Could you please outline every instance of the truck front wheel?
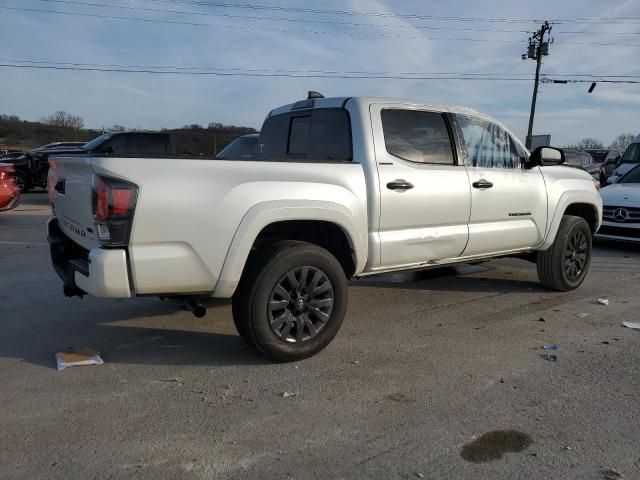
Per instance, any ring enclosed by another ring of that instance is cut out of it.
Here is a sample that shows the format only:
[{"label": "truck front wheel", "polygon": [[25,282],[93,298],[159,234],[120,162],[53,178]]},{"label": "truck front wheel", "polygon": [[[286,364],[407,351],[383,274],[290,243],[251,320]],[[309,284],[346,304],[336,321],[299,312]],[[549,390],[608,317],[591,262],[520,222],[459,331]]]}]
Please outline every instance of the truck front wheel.
[{"label": "truck front wheel", "polygon": [[340,264],[330,252],[316,245],[298,241],[281,241],[256,252],[249,260],[233,299],[233,318],[239,333],[246,341],[268,357],[280,361],[293,361],[310,357],[325,348],[339,331],[346,312],[348,289],[346,276]]},{"label": "truck front wheel", "polygon": [[592,232],[586,221],[581,217],[565,215],[562,219],[553,244],[548,250],[538,252],[537,259],[537,270],[541,284],[548,288],[561,291],[568,291],[579,287],[585,278],[590,264],[592,248]]}]

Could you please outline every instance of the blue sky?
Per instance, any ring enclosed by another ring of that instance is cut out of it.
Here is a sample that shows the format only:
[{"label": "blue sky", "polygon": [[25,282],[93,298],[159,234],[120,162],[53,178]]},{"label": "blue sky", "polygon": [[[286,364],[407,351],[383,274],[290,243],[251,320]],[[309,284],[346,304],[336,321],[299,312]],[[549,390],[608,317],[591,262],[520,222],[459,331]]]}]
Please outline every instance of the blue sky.
[{"label": "blue sky", "polygon": [[[520,60],[528,35],[522,32],[449,31],[449,27],[500,30],[534,30],[537,24],[438,21],[398,18],[399,14],[504,18],[640,18],[640,0],[562,2],[557,0],[519,1],[397,1],[359,0],[312,2],[276,0],[245,0],[253,5],[286,6],[387,13],[386,17],[300,13],[217,7],[164,0],[81,0],[85,2],[209,14],[195,15],[109,8],[38,0],[0,0],[0,6],[213,24],[218,27],[190,26],[0,9],[0,59],[183,67],[390,72],[475,72],[533,76],[535,62]],[[0,68],[0,111],[34,121],[59,109],[84,117],[86,126],[98,128],[115,124],[149,129],[215,122],[259,127],[266,113],[273,107],[306,97],[307,90],[317,90],[328,96],[376,95],[466,105],[499,118],[523,139],[526,133],[533,82],[436,80],[271,78],[157,75],[107,72],[83,72]],[[640,85],[599,84],[592,94],[587,93],[588,84],[554,85],[543,84],[540,91],[534,133],[551,133],[553,144],[563,145],[591,136],[607,144],[620,132],[640,132]],[[640,75],[639,46],[601,46],[575,45],[581,42],[640,44],[640,21],[634,24],[597,24],[562,23],[554,26],[555,43],[542,68],[545,74]],[[357,23],[361,26],[283,21],[278,19]],[[269,17],[273,20],[220,17],[212,14]],[[423,37],[473,38],[477,41],[454,41]],[[609,32],[595,35],[567,32]],[[421,27],[447,27],[440,31]]]}]

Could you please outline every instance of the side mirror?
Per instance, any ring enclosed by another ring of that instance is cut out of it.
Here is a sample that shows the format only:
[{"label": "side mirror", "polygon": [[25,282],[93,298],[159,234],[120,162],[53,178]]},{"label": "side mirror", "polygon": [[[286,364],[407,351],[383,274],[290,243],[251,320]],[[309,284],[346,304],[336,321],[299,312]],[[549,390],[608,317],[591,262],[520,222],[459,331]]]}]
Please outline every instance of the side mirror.
[{"label": "side mirror", "polygon": [[542,146],[536,148],[531,154],[525,165],[525,169],[531,169],[535,167],[549,165],[562,165],[566,160],[564,150],[552,147]]}]

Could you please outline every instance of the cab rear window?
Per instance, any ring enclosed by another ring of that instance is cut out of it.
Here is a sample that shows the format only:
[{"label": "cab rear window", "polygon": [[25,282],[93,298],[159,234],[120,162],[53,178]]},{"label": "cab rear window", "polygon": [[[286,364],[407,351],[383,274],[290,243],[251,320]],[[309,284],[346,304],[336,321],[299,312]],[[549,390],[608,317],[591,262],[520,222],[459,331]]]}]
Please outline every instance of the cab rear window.
[{"label": "cab rear window", "polygon": [[258,158],[262,160],[275,160],[294,161],[298,160],[317,161],[352,161],[351,133],[349,115],[345,109],[335,109],[320,109],[286,113],[268,118],[263,125],[258,142]]}]

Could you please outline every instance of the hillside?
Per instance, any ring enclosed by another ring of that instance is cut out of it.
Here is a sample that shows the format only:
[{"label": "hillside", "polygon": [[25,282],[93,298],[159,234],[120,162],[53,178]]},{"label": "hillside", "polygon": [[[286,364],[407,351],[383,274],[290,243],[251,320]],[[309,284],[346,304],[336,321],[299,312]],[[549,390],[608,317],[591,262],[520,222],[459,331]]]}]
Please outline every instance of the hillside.
[{"label": "hillside", "polygon": [[[29,150],[51,142],[62,141],[88,141],[102,134],[102,130],[79,128],[42,122],[35,122],[23,120],[14,115],[0,115],[0,150],[6,149]],[[254,128],[222,125],[218,123],[212,123],[206,128],[199,125],[192,125],[176,129],[162,129],[171,135],[177,152],[181,153],[206,154],[214,154],[218,152],[234,139],[244,134],[256,132]],[[118,130],[125,130],[120,126],[113,126]]]}]

